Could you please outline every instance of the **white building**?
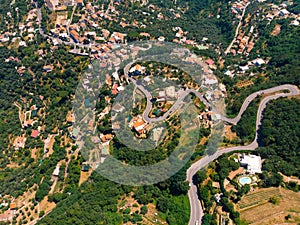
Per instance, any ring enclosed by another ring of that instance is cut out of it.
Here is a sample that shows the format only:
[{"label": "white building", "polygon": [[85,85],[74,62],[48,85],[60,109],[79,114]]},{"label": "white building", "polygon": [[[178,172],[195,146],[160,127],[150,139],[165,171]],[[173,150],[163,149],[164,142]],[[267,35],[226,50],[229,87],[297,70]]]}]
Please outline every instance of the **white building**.
[{"label": "white building", "polygon": [[176,91],[174,86],[169,86],[171,87],[167,87],[165,90],[166,95],[171,98],[175,98],[176,96]]},{"label": "white building", "polygon": [[261,168],[261,158],[260,156],[252,155],[246,155],[243,153],[240,158],[239,161],[241,165],[246,167],[248,172],[252,174],[257,173],[262,173]]},{"label": "white building", "polygon": [[58,163],[55,169],[52,174],[52,175],[57,177],[59,174],[60,165]]}]

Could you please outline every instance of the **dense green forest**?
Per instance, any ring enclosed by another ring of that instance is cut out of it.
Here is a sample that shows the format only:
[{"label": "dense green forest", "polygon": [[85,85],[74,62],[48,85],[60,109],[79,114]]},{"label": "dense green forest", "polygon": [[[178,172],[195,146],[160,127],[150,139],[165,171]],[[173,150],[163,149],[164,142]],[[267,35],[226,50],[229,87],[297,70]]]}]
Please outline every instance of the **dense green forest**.
[{"label": "dense green forest", "polygon": [[[186,194],[188,189],[188,185],[186,185],[185,176],[186,167],[169,179],[155,185],[136,187],[121,185],[105,179],[95,171],[91,176],[88,181],[79,188],[75,188],[68,198],[66,198],[65,194],[57,194],[49,198],[58,203],[56,208],[46,217],[41,220],[38,224],[42,225],[69,224],[122,224],[127,217],[127,215],[122,216],[122,214],[118,213],[117,202],[123,194],[128,194],[133,191],[134,193],[134,198],[141,204],[146,205],[149,203],[155,203],[157,208],[162,214],[161,216],[166,219],[169,224],[186,225],[189,219],[189,203]],[[127,218],[131,221],[139,222],[132,218]]]},{"label": "dense green forest", "polygon": [[238,125],[231,127],[232,131],[237,133],[238,137],[240,138],[241,144],[250,143],[254,140],[255,136],[256,128],[256,120],[258,108],[261,99],[260,97],[256,97],[250,104],[244,113],[243,113],[241,118],[237,124]]},{"label": "dense green forest", "polygon": [[267,159],[263,164],[263,168],[268,171],[275,172],[281,172],[286,175],[294,175],[300,177],[300,154],[299,150],[300,146],[300,119],[299,115],[300,107],[300,99],[278,99],[280,100],[273,101],[269,103],[267,108],[265,109],[261,127],[259,131],[259,138],[261,147],[258,150],[262,157]]},{"label": "dense green forest", "polygon": [[[127,16],[127,20],[130,22],[136,21],[147,20],[147,26],[143,27],[137,27],[131,26],[127,27],[123,27],[115,23],[109,23],[106,27],[110,31],[117,30],[128,34],[128,40],[131,41],[138,40],[140,32],[147,32],[152,36],[156,38],[163,35],[167,41],[171,41],[175,38],[175,34],[172,30],[173,27],[180,27],[185,30],[188,31],[187,38],[200,42],[203,37],[207,37],[211,43],[218,44],[223,42],[224,46],[228,44],[233,36],[234,27],[232,24],[233,17],[230,11],[230,6],[227,0],[216,0],[202,1],[194,0],[190,1],[178,0],[174,6],[174,1],[169,0],[163,1],[152,0],[148,2],[151,3],[156,7],[157,7],[162,11],[156,11],[152,14],[151,10],[147,6],[145,7],[135,4],[120,4],[117,9],[125,16]],[[184,14],[180,13],[182,17],[174,19],[170,9],[173,8],[177,8],[177,6],[183,8],[185,12]],[[158,20],[157,15],[161,12],[166,19]],[[151,16],[144,16],[145,11],[147,13],[151,13]],[[220,18],[217,18],[217,12],[219,12]]]},{"label": "dense green forest", "polygon": [[81,188],[76,190],[66,199],[60,201],[57,206],[50,215],[41,220],[38,224],[43,225],[50,224],[48,225],[75,224],[107,224],[116,225],[122,223],[122,217],[117,212],[117,201],[120,196],[126,191],[119,185],[110,181],[106,180],[100,176],[96,173],[93,173],[90,182],[83,184]]}]

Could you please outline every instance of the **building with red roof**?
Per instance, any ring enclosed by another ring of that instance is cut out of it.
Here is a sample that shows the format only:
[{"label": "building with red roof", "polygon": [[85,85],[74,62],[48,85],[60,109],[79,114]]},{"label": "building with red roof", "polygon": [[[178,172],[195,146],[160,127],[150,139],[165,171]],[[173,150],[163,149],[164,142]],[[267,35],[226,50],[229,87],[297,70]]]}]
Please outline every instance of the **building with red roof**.
[{"label": "building with red roof", "polygon": [[32,130],[31,137],[35,138],[39,136],[39,131],[35,130]]},{"label": "building with red roof", "polygon": [[118,89],[118,84],[116,83],[115,82],[112,88],[112,94],[114,95],[118,94],[118,90],[117,87]]},{"label": "building with red roof", "polygon": [[206,61],[204,62],[210,66],[214,65],[214,61],[211,59],[207,59],[209,60],[204,60]]}]

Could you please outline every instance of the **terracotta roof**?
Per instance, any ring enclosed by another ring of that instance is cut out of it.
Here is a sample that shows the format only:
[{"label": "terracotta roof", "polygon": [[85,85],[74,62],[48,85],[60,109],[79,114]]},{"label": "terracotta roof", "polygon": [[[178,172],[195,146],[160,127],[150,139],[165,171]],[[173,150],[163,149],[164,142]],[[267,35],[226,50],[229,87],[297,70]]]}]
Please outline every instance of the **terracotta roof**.
[{"label": "terracotta roof", "polygon": [[214,61],[210,59],[206,60],[205,59],[205,63],[207,63],[209,65],[214,65]]},{"label": "terracotta roof", "polygon": [[32,130],[31,137],[35,138],[39,136],[39,131],[35,130]]},{"label": "terracotta roof", "polygon": [[15,203],[10,203],[10,209],[12,210],[17,208],[17,204]]}]

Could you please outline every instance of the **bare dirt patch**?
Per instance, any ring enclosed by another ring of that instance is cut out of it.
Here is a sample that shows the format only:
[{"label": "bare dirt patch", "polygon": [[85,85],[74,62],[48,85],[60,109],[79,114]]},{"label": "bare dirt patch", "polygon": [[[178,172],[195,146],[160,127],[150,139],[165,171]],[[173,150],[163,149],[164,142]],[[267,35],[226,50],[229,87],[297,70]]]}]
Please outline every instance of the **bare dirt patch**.
[{"label": "bare dirt patch", "polygon": [[277,24],[276,24],[272,32],[271,33],[272,36],[276,36],[280,33],[281,29],[281,25]]},{"label": "bare dirt patch", "polygon": [[86,181],[87,181],[89,177],[93,171],[91,170],[87,172],[81,171],[79,182],[79,186]]},{"label": "bare dirt patch", "polygon": [[40,211],[44,211],[45,213],[46,214],[54,209],[56,205],[54,202],[49,202],[48,200],[48,196],[46,196],[40,203]]},{"label": "bare dirt patch", "polygon": [[232,141],[233,140],[237,137],[237,134],[233,132],[232,133],[231,127],[233,126],[229,125],[225,125],[225,136],[228,140]]},{"label": "bare dirt patch", "polygon": [[[159,213],[156,208],[154,204],[147,204],[148,210],[148,212],[144,215],[142,216],[143,220],[142,223],[143,225],[162,224],[166,224],[166,222],[162,219],[159,217]],[[122,197],[118,202],[118,207],[119,211],[129,208],[130,208],[131,213],[135,212],[136,211],[140,211],[140,210],[143,205],[139,204],[133,197],[133,193],[130,193],[128,196],[124,195]],[[133,223],[129,222],[123,224],[129,225],[133,225]]]},{"label": "bare dirt patch", "polygon": [[[280,192],[280,200],[278,205],[275,205],[265,200],[261,201],[261,203],[251,208],[241,211],[241,218],[252,224],[258,225],[263,224],[269,225],[270,224],[281,224],[285,223],[294,224],[298,224],[300,221],[300,193],[296,193],[292,191],[281,188],[277,190]],[[269,188],[267,189],[255,191],[260,192],[267,194],[268,189],[272,190],[273,188]],[[291,218],[287,220],[285,218],[290,213]]]},{"label": "bare dirt patch", "polygon": [[35,161],[37,158],[37,149],[35,148],[34,147],[31,151],[31,159],[32,157]]}]

